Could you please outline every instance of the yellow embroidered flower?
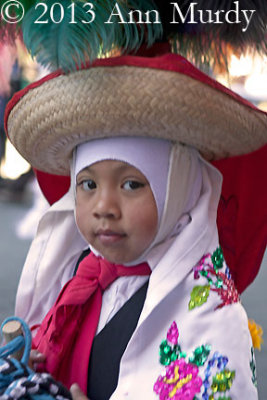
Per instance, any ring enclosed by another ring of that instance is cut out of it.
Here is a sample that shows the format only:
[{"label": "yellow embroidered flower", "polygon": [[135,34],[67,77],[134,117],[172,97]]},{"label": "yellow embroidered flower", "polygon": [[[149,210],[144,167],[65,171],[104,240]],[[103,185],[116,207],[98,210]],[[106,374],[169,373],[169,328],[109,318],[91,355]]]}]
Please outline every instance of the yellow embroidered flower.
[{"label": "yellow embroidered flower", "polygon": [[262,334],[263,336],[263,331],[262,327],[255,322],[255,321],[250,319],[248,322],[248,324],[250,332],[252,338],[253,346],[256,349],[261,350],[261,344],[263,343]]}]

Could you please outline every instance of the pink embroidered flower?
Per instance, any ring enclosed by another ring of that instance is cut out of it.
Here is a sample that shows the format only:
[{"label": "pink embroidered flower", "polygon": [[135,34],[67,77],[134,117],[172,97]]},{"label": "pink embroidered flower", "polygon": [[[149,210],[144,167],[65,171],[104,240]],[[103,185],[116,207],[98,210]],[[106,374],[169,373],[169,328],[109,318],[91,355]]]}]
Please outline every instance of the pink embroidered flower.
[{"label": "pink embroidered flower", "polygon": [[175,321],[173,321],[173,322],[167,333],[167,338],[168,342],[174,345],[177,345],[178,343],[179,333],[177,325]]},{"label": "pink embroidered flower", "polygon": [[159,377],[154,386],[154,390],[159,396],[159,400],[192,400],[196,394],[200,392],[202,383],[202,379],[198,375],[199,370],[197,366],[186,362],[184,359],[180,359],[173,362],[166,368],[166,372],[165,376],[159,376]]},{"label": "pink embroidered flower", "polygon": [[220,297],[222,301],[214,310],[218,309],[230,304],[235,303],[240,301],[239,294],[231,277],[229,270],[227,266],[224,271],[222,269],[224,265],[224,260],[221,247],[220,246],[213,252],[212,256],[210,253],[204,255],[198,263],[193,269],[194,273],[194,279],[197,280],[201,276],[206,278],[208,284],[204,286],[195,286],[191,292],[189,304],[188,306],[190,311],[206,302],[210,294],[210,290],[216,292]]}]

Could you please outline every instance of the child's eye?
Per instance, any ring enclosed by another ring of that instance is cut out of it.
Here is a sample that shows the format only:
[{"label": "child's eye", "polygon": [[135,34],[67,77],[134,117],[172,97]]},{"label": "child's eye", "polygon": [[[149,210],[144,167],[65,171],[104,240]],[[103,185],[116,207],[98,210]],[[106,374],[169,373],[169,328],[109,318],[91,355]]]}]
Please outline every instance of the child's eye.
[{"label": "child's eye", "polygon": [[84,180],[78,185],[81,185],[83,189],[83,190],[88,191],[95,189],[96,189],[96,184],[93,180],[89,179],[88,180]]},{"label": "child's eye", "polygon": [[128,180],[130,181],[126,181],[123,185],[123,187],[125,190],[129,190],[129,191],[138,189],[145,186],[144,185],[144,184],[140,182],[131,180]]}]

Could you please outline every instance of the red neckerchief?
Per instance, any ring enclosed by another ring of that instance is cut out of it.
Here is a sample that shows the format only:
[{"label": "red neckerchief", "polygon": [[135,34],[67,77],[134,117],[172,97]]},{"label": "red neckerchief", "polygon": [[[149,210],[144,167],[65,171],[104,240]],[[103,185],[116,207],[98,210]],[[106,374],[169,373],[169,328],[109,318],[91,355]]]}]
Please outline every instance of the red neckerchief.
[{"label": "red neckerchief", "polygon": [[76,381],[86,393],[87,387],[87,376],[91,347],[98,324],[102,302],[102,292],[115,280],[121,276],[141,276],[150,275],[151,271],[147,263],[143,263],[136,266],[126,267],[122,265],[113,264],[104,259],[96,257],[92,252],[80,262],[77,273],[62,289],[54,305],[50,310],[44,319],[33,341],[33,347],[46,355],[46,360],[45,367],[46,371],[52,374],[54,378],[60,381],[68,387]]}]

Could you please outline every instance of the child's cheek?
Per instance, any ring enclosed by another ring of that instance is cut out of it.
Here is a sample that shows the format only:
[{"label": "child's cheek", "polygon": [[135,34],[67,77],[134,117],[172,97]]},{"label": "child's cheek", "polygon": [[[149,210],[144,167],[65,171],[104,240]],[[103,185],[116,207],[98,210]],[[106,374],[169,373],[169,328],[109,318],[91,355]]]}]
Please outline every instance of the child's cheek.
[{"label": "child's cheek", "polygon": [[135,223],[137,227],[140,232],[140,238],[148,245],[152,242],[156,235],[158,226],[158,219],[157,210],[156,206],[154,206],[153,202],[149,202],[142,205],[137,212],[134,213],[133,218],[133,224],[135,221]]},{"label": "child's cheek", "polygon": [[88,227],[87,227],[89,219],[87,215],[87,211],[85,206],[78,196],[76,199],[75,215],[76,219],[76,223],[79,229],[83,235],[85,235]]}]

